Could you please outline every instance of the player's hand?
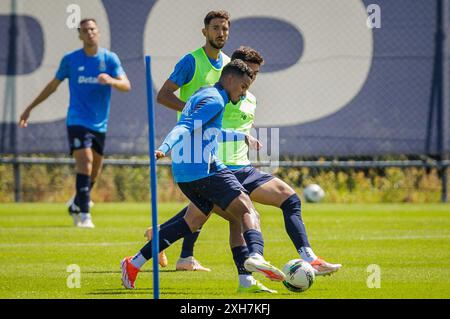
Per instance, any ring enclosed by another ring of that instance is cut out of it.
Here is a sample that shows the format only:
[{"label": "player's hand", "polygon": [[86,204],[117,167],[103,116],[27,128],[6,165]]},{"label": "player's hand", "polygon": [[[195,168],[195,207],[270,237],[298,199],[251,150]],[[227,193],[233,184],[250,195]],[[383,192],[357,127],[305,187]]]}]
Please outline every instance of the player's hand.
[{"label": "player's hand", "polygon": [[248,145],[250,149],[260,150],[263,146],[261,142],[259,140],[248,134],[247,134],[245,138],[245,141],[247,145]]},{"label": "player's hand", "polygon": [[113,82],[113,78],[107,74],[105,73],[100,73],[97,78],[99,83],[105,85],[111,85]]},{"label": "player's hand", "polygon": [[27,109],[21,114],[19,122],[19,126],[22,128],[26,128],[28,125],[28,119],[30,115],[30,111]]},{"label": "player's hand", "polygon": [[158,150],[155,151],[155,156],[157,160],[162,158],[166,156],[165,155],[162,151]]}]

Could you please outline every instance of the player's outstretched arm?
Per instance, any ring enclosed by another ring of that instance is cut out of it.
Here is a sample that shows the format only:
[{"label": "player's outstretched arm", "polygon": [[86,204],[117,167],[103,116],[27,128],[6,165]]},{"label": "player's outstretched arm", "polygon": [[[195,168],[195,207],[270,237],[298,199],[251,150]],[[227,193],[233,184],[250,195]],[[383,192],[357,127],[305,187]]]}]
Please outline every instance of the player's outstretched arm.
[{"label": "player's outstretched arm", "polygon": [[131,84],[129,80],[125,74],[120,75],[115,78],[114,78],[109,75],[105,73],[102,73],[98,75],[98,79],[99,83],[105,85],[109,85],[121,92],[127,92],[131,90]]},{"label": "player's outstretched arm", "polygon": [[250,149],[259,150],[263,147],[263,145],[258,139],[254,137],[249,134],[246,134],[245,137],[245,141],[247,145],[248,145]]},{"label": "player's outstretched arm", "polygon": [[165,157],[165,153],[164,152],[160,150],[156,150],[155,152],[155,156],[156,160],[158,160],[164,157]]},{"label": "player's outstretched arm", "polygon": [[24,112],[21,114],[19,122],[19,126],[23,128],[27,127],[28,121],[28,119],[33,108],[34,108],[49,97],[50,95],[56,91],[61,81],[55,78],[53,78],[46,86],[30,105],[26,108]]},{"label": "player's outstretched arm", "polygon": [[221,131],[222,135],[219,135],[220,139],[219,141],[222,142],[244,141],[244,139],[246,143],[250,148],[251,149],[260,150],[263,146],[261,142],[256,138],[250,135],[240,131],[231,130],[222,128]]},{"label": "player's outstretched arm", "polygon": [[179,88],[179,86],[170,80],[166,80],[166,81],[159,91],[157,95],[157,102],[160,104],[177,111],[182,111],[185,105],[185,102],[181,101],[175,94],[175,93]]},{"label": "player's outstretched arm", "polygon": [[216,99],[212,97],[208,97],[203,100],[203,106],[198,107],[194,107],[194,111],[187,117],[179,121],[175,127],[170,131],[159,148],[157,149],[164,154],[168,154],[169,151],[178,143],[182,141],[186,135],[191,135],[197,125],[196,123],[201,123],[201,125],[205,125],[220,112],[222,111],[223,105]]}]

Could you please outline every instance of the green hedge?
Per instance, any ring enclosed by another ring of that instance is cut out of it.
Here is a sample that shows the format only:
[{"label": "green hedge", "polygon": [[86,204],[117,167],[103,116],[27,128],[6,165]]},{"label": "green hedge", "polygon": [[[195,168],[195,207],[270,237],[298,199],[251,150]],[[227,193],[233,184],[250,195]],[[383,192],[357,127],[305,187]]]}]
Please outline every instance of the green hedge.
[{"label": "green hedge", "polygon": [[[316,183],[322,186],[326,194],[324,201],[340,203],[367,202],[440,202],[441,181],[437,169],[413,168],[402,169],[398,168],[356,170],[323,170],[303,168],[281,168],[273,172],[296,189],[301,196],[302,187],[311,183]],[[64,202],[74,194],[74,171],[72,166],[66,165],[21,165],[22,185],[22,201],[27,202]],[[107,165],[104,170],[92,193],[93,200],[99,202],[140,202],[149,200],[149,172],[147,167],[123,167]],[[170,167],[158,167],[158,200],[162,202],[185,201],[184,197],[173,182]],[[14,185],[12,165],[0,164],[0,202],[14,202]]]},{"label": "green hedge", "polygon": [[338,171],[330,170],[326,171],[324,170],[318,171],[314,169],[303,168],[299,169],[282,169],[278,170],[277,175],[291,185],[295,185],[298,190],[311,183],[319,184],[325,191],[325,202],[345,203],[366,202],[374,203],[389,202],[436,202],[440,201],[441,191],[441,182],[436,169],[414,168],[394,168],[359,170],[344,170]]}]

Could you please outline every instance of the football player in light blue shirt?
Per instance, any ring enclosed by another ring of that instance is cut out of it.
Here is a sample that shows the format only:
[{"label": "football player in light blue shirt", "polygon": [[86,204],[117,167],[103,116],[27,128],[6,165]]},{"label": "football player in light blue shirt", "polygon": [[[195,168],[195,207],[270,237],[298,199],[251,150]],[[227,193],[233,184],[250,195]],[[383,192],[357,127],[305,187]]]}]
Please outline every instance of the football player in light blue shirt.
[{"label": "football player in light blue shirt", "polygon": [[110,107],[111,88],[114,88],[122,92],[127,92],[132,88],[116,54],[100,47],[99,42],[100,33],[95,19],[89,18],[81,21],[78,30],[79,37],[83,44],[83,48],[69,53],[64,56],[54,77],[21,115],[19,125],[23,127],[27,127],[31,110],[45,100],[56,91],[62,81],[67,78],[69,81],[70,101],[66,120],[71,154],[74,156],[76,165],[76,194],[69,204],[69,212],[73,217],[75,226],[87,228],[94,228],[89,210],[90,198],[90,191],[100,173],[103,160],[103,152]]},{"label": "football player in light blue shirt", "polygon": [[172,172],[176,183],[188,182],[210,176],[227,167],[217,158],[218,140],[243,140],[251,137],[241,132],[222,129],[222,119],[225,106],[229,100],[227,93],[220,83],[217,83],[213,86],[206,86],[199,89],[187,102],[177,124],[166,137],[159,149],[166,155],[172,149]]},{"label": "football player in light blue shirt", "polygon": [[[187,101],[179,121],[166,138],[155,154],[157,158],[162,158],[172,149],[172,162],[173,174],[178,186],[181,190],[197,209],[188,208],[184,217],[170,223],[165,223],[160,226],[159,233],[160,237],[159,246],[160,251],[165,249],[179,239],[195,231],[205,223],[215,205],[229,213],[235,218],[241,221],[243,236],[249,251],[249,256],[243,263],[248,272],[260,272],[272,280],[282,281],[286,278],[284,273],[264,259],[264,242],[260,228],[258,215],[246,191],[230,170],[223,165],[215,155],[215,151],[218,147],[217,137],[221,135],[222,119],[224,108],[230,99],[234,104],[244,97],[254,75],[252,70],[239,58],[224,66],[219,81],[213,86],[199,89]],[[134,289],[137,275],[141,268],[152,256],[152,241],[150,240],[136,255],[123,258],[121,263],[122,271],[122,285],[128,289]],[[173,154],[176,144],[182,144],[182,149],[178,150],[178,154]],[[215,134],[208,134],[207,130],[216,130]],[[200,146],[197,150],[195,146],[196,141]],[[183,158],[183,154],[188,154],[188,158]]]}]

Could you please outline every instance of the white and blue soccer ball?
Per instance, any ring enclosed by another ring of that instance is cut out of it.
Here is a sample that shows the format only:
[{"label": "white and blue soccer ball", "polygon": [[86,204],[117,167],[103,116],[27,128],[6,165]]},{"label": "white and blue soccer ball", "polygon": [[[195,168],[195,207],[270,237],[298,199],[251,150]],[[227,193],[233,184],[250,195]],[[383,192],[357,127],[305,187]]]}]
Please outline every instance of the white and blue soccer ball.
[{"label": "white and blue soccer ball", "polygon": [[319,202],[324,199],[325,193],[324,191],[319,185],[315,184],[310,184],[305,187],[303,191],[303,194],[306,201],[309,202],[315,203]]},{"label": "white and blue soccer ball", "polygon": [[283,283],[288,290],[295,292],[302,292],[310,288],[314,282],[315,278],[315,273],[313,267],[307,262],[301,259],[294,259],[286,263],[282,270],[286,277]]}]

